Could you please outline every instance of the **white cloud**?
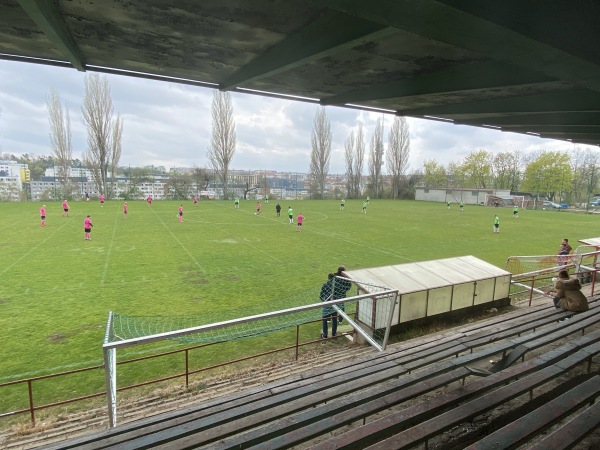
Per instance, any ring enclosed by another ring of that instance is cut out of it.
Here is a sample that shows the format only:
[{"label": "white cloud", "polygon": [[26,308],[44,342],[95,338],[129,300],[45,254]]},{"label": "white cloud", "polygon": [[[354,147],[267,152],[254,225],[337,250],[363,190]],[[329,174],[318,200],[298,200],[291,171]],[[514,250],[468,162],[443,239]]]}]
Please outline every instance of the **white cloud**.
[{"label": "white cloud", "polygon": [[[108,75],[115,110],[124,120],[122,165],[207,166],[206,154],[211,136],[211,106],[213,91],[209,89],[122,76]],[[70,114],[75,157],[80,157],[87,146],[86,130],[81,121],[81,104],[83,99],[85,74],[75,70],[0,60],[0,152],[51,155],[46,100],[51,88],[56,89]],[[309,168],[311,131],[318,105],[277,99],[249,94],[232,93],[237,135],[237,150],[232,162],[232,168],[306,172]],[[481,149],[494,153],[509,151],[570,150],[574,146],[566,142],[541,139],[536,137],[428,120],[408,118],[411,142],[410,172],[420,168],[425,160],[434,159],[443,164],[461,161],[468,153]],[[385,133],[391,127],[393,115],[327,106],[326,111],[332,127],[333,142],[330,173],[345,172],[344,142],[360,121],[364,126],[367,153],[376,120],[383,117]]]}]

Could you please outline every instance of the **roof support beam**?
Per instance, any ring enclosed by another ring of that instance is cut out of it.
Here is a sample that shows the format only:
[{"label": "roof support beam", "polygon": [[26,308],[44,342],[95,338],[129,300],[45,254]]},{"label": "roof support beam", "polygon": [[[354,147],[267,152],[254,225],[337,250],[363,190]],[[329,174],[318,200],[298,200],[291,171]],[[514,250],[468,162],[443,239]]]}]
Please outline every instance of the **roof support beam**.
[{"label": "roof support beam", "polygon": [[361,19],[336,12],[328,11],[296,34],[289,37],[277,45],[267,50],[250,63],[240,69],[220,84],[220,89],[229,90],[251,81],[269,76],[301,66],[308,64],[316,60],[338,52],[345,49],[350,48],[397,33],[395,29]]},{"label": "roof support beam", "polygon": [[383,85],[377,85],[361,90],[352,91],[322,99],[321,103],[325,105],[352,103],[429,94],[436,93],[445,93],[498,88],[504,86],[535,84],[553,81],[552,79],[533,71],[519,70],[511,66],[493,61],[461,65],[439,73],[407,79]]},{"label": "roof support beam", "polygon": [[540,137],[550,139],[566,140],[567,138],[571,139],[576,143],[580,142],[580,140],[596,140],[596,141],[600,140],[600,132],[596,133],[573,133],[569,132],[568,136],[562,133],[540,133]]},{"label": "roof support beam", "polygon": [[578,113],[564,113],[536,114],[503,116],[467,119],[455,121],[457,123],[469,125],[471,124],[501,126],[528,126],[532,127],[541,126],[559,125],[580,126],[597,126],[600,122],[600,113]]},{"label": "roof support beam", "polygon": [[452,116],[489,114],[495,116],[503,114],[570,112],[600,112],[600,95],[587,90],[579,90],[575,91],[555,92],[520,97],[516,98],[512,97],[475,102],[469,102],[430,106],[425,108],[400,109],[397,115],[437,115],[452,118]]},{"label": "roof support beam", "polygon": [[600,134],[600,124],[597,126],[574,126],[552,125],[536,126],[535,129],[531,129],[532,127],[527,125],[511,126],[501,126],[502,131],[519,132],[526,132],[528,131],[543,134],[567,134],[575,136],[582,134]]},{"label": "roof support beam", "polygon": [[[451,6],[435,0],[379,0],[375,2],[366,2],[362,0],[310,0],[313,3],[388,26],[408,31],[412,33],[472,51],[484,57],[536,71],[554,79],[563,80],[600,92],[600,66],[557,48],[548,45],[498,24],[459,9],[461,2],[453,2]],[[517,16],[521,13],[517,8],[511,13]]]},{"label": "roof support beam", "polygon": [[74,67],[80,71],[85,71],[85,67],[82,60],[78,47],[65,26],[60,14],[55,7],[55,2],[44,0],[17,0],[19,4],[22,8],[46,36]]}]

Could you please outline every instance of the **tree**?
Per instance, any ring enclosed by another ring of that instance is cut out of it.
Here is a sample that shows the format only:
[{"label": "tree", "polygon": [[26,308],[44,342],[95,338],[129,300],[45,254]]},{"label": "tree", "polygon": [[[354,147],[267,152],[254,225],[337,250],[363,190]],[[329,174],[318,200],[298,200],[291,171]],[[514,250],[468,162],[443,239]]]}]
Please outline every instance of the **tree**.
[{"label": "tree", "polygon": [[71,135],[70,118],[68,110],[64,109],[58,93],[52,89],[47,100],[47,106],[49,114],[50,132],[50,140],[52,150],[58,171],[57,175],[63,190],[66,190],[69,183],[69,173],[72,157],[72,144]]},{"label": "tree", "polygon": [[498,189],[509,189],[512,191],[518,191],[521,180],[522,174],[520,167],[520,158],[518,152],[502,152],[497,154],[493,157],[492,166],[494,182],[494,187]]},{"label": "tree", "polygon": [[318,198],[323,198],[325,191],[326,180],[328,173],[331,154],[332,136],[331,127],[324,107],[320,107],[315,116],[313,128],[311,135],[311,146],[310,177],[313,182],[316,189]]},{"label": "tree", "polygon": [[542,151],[537,158],[528,164],[525,170],[523,185],[523,189],[531,192],[535,192],[543,195],[550,200],[554,201],[556,193],[570,186],[572,178],[572,173],[570,163],[570,159],[567,153],[558,151]]},{"label": "tree", "polygon": [[600,153],[587,149],[584,151],[578,148],[571,154],[572,183],[571,186],[571,201],[578,203],[588,203],[592,197],[597,191],[600,179]]},{"label": "tree", "polygon": [[347,192],[346,196],[349,197],[353,195],[355,173],[354,175],[355,142],[354,131],[352,131],[348,137],[345,142],[345,152],[346,174],[346,188]]},{"label": "tree", "polygon": [[472,187],[480,189],[484,189],[488,187],[492,178],[492,155],[483,149],[478,151],[469,153],[465,158],[461,166],[461,170],[464,175],[466,182]]},{"label": "tree", "polygon": [[110,166],[111,182],[111,191],[114,184],[116,175],[118,170],[118,166],[121,155],[122,145],[121,146],[122,141],[123,121],[121,120],[119,115],[117,115],[117,119],[113,123],[111,141]]},{"label": "tree", "polygon": [[423,183],[426,188],[447,187],[447,179],[446,170],[443,165],[434,160],[425,160],[423,166],[424,170],[423,177]]},{"label": "tree", "polygon": [[371,187],[371,190],[375,198],[379,198],[381,189],[382,179],[381,175],[384,155],[383,140],[383,121],[381,118],[377,120],[375,130],[372,136],[369,161],[369,171]]},{"label": "tree", "polygon": [[408,125],[404,117],[395,117],[388,138],[388,150],[387,155],[388,172],[391,178],[392,190],[392,198],[398,198],[401,190],[401,181],[407,170],[410,151],[410,141]]},{"label": "tree", "polygon": [[452,161],[445,167],[446,179],[445,186],[449,188],[464,188],[466,181],[466,176],[462,164]]},{"label": "tree", "polygon": [[358,199],[361,195],[362,181],[362,176],[364,162],[365,148],[365,144],[363,126],[360,121],[358,124],[358,129],[356,135],[353,164],[354,162],[353,173],[354,178],[353,181],[354,184],[353,189],[353,197]]},{"label": "tree", "polygon": [[212,104],[212,132],[211,145],[208,151],[208,157],[214,172],[220,180],[223,187],[223,193],[225,199],[228,195],[228,179],[229,167],[236,150],[236,135],[235,122],[233,118],[233,108],[229,92],[223,92],[216,90],[213,97]]},{"label": "tree", "polygon": [[210,173],[204,168],[195,167],[192,172],[192,176],[194,180],[195,185],[195,189],[197,193],[202,190],[207,190],[210,180]]},{"label": "tree", "polygon": [[87,167],[92,171],[92,175],[100,193],[110,197],[111,192],[109,188],[108,171],[117,168],[121,153],[121,141],[123,126],[123,122],[119,115],[113,119],[114,109],[111,96],[110,86],[106,77],[101,77],[93,73],[85,76],[85,91],[82,109],[83,116],[82,120],[88,131],[88,149],[83,156]]},{"label": "tree", "polygon": [[188,199],[193,196],[193,191],[194,183],[191,175],[187,174],[180,174],[176,173],[170,176],[164,187],[165,191],[164,193],[166,198],[177,200],[183,200]]}]

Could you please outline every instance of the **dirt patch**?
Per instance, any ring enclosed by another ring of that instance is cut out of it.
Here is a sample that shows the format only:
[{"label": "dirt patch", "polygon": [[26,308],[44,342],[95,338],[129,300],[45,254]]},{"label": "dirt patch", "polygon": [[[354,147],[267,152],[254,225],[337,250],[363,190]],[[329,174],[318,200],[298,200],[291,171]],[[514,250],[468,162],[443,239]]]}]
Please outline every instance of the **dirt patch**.
[{"label": "dirt patch", "polygon": [[62,333],[57,332],[47,336],[47,340],[49,343],[62,344],[66,342],[67,342],[68,338],[66,335]]},{"label": "dirt patch", "polygon": [[194,271],[186,273],[185,278],[184,277],[185,282],[192,284],[208,284],[209,282],[210,281],[203,277],[205,274],[200,272]]},{"label": "dirt patch", "polygon": [[238,275],[234,274],[221,274],[223,275],[218,275],[217,278],[220,279],[227,281],[235,282],[240,281],[240,277]]}]

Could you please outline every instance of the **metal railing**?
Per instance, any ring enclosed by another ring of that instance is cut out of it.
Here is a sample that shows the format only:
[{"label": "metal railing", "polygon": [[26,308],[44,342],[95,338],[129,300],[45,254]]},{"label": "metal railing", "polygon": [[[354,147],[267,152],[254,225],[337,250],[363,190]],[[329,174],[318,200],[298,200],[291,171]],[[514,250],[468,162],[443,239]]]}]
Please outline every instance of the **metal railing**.
[{"label": "metal railing", "polygon": [[[556,271],[551,272],[547,270],[543,270],[536,273],[531,273],[524,277],[511,281],[511,285],[521,288],[529,294],[528,306],[532,305],[534,294],[550,297],[551,293],[555,291],[552,278],[556,277]],[[581,270],[572,274],[581,280],[582,285],[590,285],[590,292],[589,296],[594,296],[598,269],[591,267],[580,266]],[[564,266],[564,269],[568,269],[570,266]]]},{"label": "metal railing", "polygon": [[[190,353],[196,350],[223,343],[209,343],[122,361],[117,362],[117,365],[126,365],[148,360],[167,357],[176,354],[183,354],[184,371],[138,383],[119,387],[118,392],[126,391],[171,380],[185,378],[185,387],[189,388],[191,376],[212,370],[277,353],[294,350],[294,360],[299,360],[299,351],[301,347],[312,345],[323,341],[319,339],[300,342],[300,327],[322,321],[316,320],[297,326],[293,344],[277,347],[272,350],[204,367],[190,368]],[[12,411],[0,411],[0,419],[25,414],[29,414],[32,425],[36,424],[36,412],[60,406],[76,403],[95,398],[106,396],[106,391],[98,392],[72,398],[63,399],[52,403],[36,404],[35,386],[44,380],[55,380],[58,385],[62,384],[62,380],[66,377],[87,372],[98,371],[98,382],[103,384],[104,375],[104,364],[79,369],[66,371],[58,373],[0,383],[0,398],[7,397],[1,393],[9,388],[22,385],[25,391],[23,397],[27,398],[28,407]],[[335,339],[355,335],[354,330],[340,333],[329,339]]]}]

